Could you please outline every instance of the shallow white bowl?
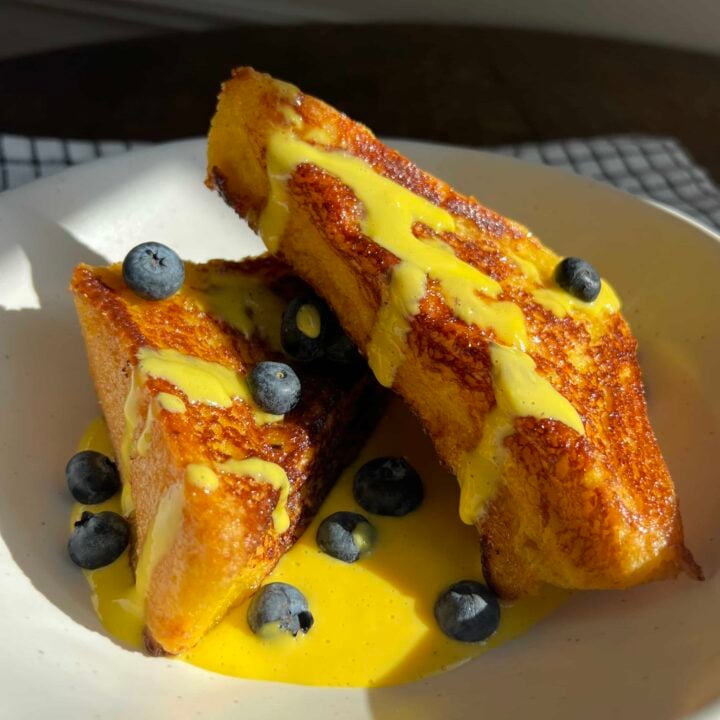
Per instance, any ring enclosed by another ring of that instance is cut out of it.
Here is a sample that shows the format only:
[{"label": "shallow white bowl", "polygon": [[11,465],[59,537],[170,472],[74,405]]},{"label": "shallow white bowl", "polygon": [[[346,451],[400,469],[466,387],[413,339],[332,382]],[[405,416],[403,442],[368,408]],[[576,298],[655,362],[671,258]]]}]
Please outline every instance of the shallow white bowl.
[{"label": "shallow white bowl", "polygon": [[621,592],[582,593],[524,637],[451,672],[411,685],[369,691],[312,688],[237,680],[122,649],[105,635],[93,612],[86,583],[65,555],[70,503],[62,472],[84,426],[98,413],[67,285],[75,264],[120,260],[131,246],[150,239],[170,244],[188,259],[231,258],[261,251],[261,244],[220,200],[202,187],[204,140],[160,146],[83,166],[0,196],[0,675],[1,718],[317,718],[565,718],[602,719],[675,718],[702,711],[698,717],[720,717],[720,476],[718,462],[720,379],[720,245],[716,236],[683,218],[596,183],[563,172],[466,149],[400,142],[394,144],[417,162],[488,205],[528,225],[557,252],[587,257],[613,282],[624,302],[624,311],[638,337],[654,425],[677,485],[685,520],[687,542],[708,575],[705,584],[682,579]]}]

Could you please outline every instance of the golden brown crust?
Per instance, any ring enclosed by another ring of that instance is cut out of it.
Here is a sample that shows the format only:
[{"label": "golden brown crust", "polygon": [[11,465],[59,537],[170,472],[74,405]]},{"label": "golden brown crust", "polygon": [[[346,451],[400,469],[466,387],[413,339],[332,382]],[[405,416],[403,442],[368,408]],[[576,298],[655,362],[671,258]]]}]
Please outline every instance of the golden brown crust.
[{"label": "golden brown crust", "polygon": [[[248,404],[236,401],[228,409],[187,402],[184,413],[158,412],[152,427],[149,452],[132,458],[130,474],[138,548],[142,548],[163,495],[169,487],[184,482],[183,524],[169,552],[154,568],[146,603],[147,646],[175,654],[192,646],[230,606],[252,592],[306,527],[341,470],[358,450],[383,404],[379,389],[366,370],[335,366],[296,367],[304,391],[300,405],[279,422],[258,426]],[[278,356],[257,335],[250,338],[199,308],[188,285],[176,295],[161,302],[142,301],[124,286],[119,266],[96,268],[81,265],[75,271],[71,285],[86,343],[90,368],[118,456],[126,423],[123,410],[140,347],[171,349],[245,373],[257,361]],[[255,457],[278,464],[285,470],[292,486],[287,505],[291,527],[279,537],[273,529],[271,515],[279,496],[268,484],[223,474],[220,487],[210,494],[185,482],[185,468],[193,462],[212,466],[230,458]],[[235,263],[220,261],[194,267],[191,277],[201,284],[205,275],[253,275],[286,299],[308,292],[306,286],[290,274],[285,264],[268,256]],[[148,377],[139,404],[140,417],[145,417],[151,398],[163,391],[185,396],[165,380]]]},{"label": "golden brown crust", "polygon": [[[474,198],[463,196],[378,141],[371,132],[313,97],[279,88],[272,79],[244,67],[224,85],[208,139],[208,184],[255,227],[268,197],[264,146],[273,130],[280,128],[312,143],[347,152],[369,163],[378,172],[453,213],[458,230],[442,236],[458,256],[502,284],[501,299],[512,301],[522,308],[537,369],[577,408],[587,430],[584,438],[558,421],[523,418],[516,421],[515,432],[505,443],[509,451],[500,490],[483,518],[478,519],[487,577],[506,598],[533,591],[541,581],[573,588],[615,588],[675,575],[681,568],[697,578],[702,574],[683,544],[682,527],[673,485],[648,420],[634,337],[620,313],[597,317],[580,313],[559,318],[534,300],[531,284],[513,257],[520,257],[548,270],[560,259],[521,226],[483,207]],[[380,305],[388,293],[389,271],[399,260],[363,234],[360,228],[361,207],[351,190],[338,179],[307,162],[298,166],[288,180],[290,219],[281,240],[279,254],[332,305],[347,331],[364,352]],[[476,447],[486,414],[494,405],[488,350],[493,330],[468,325],[454,316],[432,282],[408,333],[409,351],[393,386],[420,416],[439,453],[450,467],[456,467],[462,454]],[[288,123],[285,113],[291,107],[304,122]],[[416,225],[414,233],[431,235],[430,229]]]}]

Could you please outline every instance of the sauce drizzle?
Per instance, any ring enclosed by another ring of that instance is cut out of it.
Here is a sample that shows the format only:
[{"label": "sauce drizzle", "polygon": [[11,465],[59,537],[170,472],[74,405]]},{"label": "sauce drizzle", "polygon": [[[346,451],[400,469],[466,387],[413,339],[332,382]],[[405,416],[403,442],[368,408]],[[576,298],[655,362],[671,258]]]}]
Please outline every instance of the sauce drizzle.
[{"label": "sauce drizzle", "polygon": [[[495,339],[491,351],[493,387],[497,405],[479,429],[479,443],[465,455],[456,470],[462,490],[460,513],[464,522],[473,523],[481,516],[502,475],[505,454],[504,441],[512,433],[515,417],[552,418],[584,435],[584,426],[576,410],[536,369],[533,359],[526,352],[528,341],[524,313],[517,303],[499,299],[504,289],[496,280],[457,257],[442,237],[457,230],[452,214],[375,171],[362,159],[340,151],[327,150],[294,137],[286,128],[274,132],[267,141],[267,165],[270,190],[267,204],[259,221],[259,230],[270,251],[277,251],[289,216],[287,180],[299,165],[309,162],[335,176],[351,189],[363,207],[361,229],[371,240],[396,256],[399,262],[393,266],[386,295],[379,310],[367,346],[368,363],[381,384],[390,388],[407,354],[407,337],[413,317],[418,313],[430,279],[436,282],[446,303],[460,321],[491,330]],[[596,303],[572,303],[552,285],[535,289],[536,301],[543,306],[558,305],[558,313],[581,309],[596,312],[611,312],[618,308],[617,297],[607,283]],[[530,261],[515,258],[516,263],[532,283],[541,283],[541,271]],[[429,228],[434,234],[427,238],[415,231],[417,223]],[[522,393],[513,391],[508,377],[521,382]],[[301,123],[292,123],[295,131]]]}]

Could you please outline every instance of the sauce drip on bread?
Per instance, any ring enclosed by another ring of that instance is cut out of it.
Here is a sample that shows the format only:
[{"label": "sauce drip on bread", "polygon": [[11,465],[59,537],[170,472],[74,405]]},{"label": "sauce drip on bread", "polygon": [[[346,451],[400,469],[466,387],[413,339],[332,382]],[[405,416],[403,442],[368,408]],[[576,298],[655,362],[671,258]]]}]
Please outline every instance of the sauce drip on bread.
[{"label": "sauce drip on bread", "polygon": [[[392,269],[387,295],[382,301],[367,347],[368,362],[380,384],[390,388],[408,350],[406,340],[412,318],[420,312],[421,302],[432,282],[458,320],[485,329],[491,339],[493,385],[497,405],[486,419],[477,446],[465,454],[456,467],[461,488],[460,517],[469,525],[480,519],[500,480],[505,452],[504,441],[513,431],[515,418],[524,417],[557,419],[583,436],[586,431],[577,410],[538,371],[533,360],[523,312],[519,305],[505,299],[502,287],[497,281],[457,256],[443,234],[463,232],[450,212],[382,175],[362,159],[346,153],[327,150],[281,129],[274,132],[268,141],[267,166],[270,196],[259,222],[259,230],[270,251],[278,251],[288,216],[287,181],[297,167],[308,162],[336,177],[350,188],[362,206],[360,229],[371,240],[397,257],[399,262]],[[533,294],[537,303],[562,317],[572,312],[615,312],[620,304],[610,285],[603,281],[599,298],[589,304],[575,299],[552,282],[552,268],[542,268],[515,255],[510,259],[535,287]],[[509,377],[521,382],[523,403],[508,402]],[[300,119],[290,124],[296,129],[302,124]]]}]

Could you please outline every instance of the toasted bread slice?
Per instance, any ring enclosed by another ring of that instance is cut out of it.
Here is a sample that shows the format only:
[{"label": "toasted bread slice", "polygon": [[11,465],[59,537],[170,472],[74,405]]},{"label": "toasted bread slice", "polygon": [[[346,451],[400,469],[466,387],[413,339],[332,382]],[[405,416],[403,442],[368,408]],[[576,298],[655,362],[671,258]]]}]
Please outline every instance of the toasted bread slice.
[{"label": "toasted bread slice", "polygon": [[208,139],[208,183],[260,233],[270,249],[284,259],[331,304],[345,329],[365,355],[379,380],[399,393],[419,415],[441,458],[455,471],[461,486],[460,516],[479,527],[486,578],[505,598],[530,593],[542,582],[569,588],[619,588],[676,575],[682,568],[697,578],[702,574],[685,547],[675,490],[648,420],[634,337],[619,311],[619,300],[605,280],[598,299],[584,303],[562,290],[552,280],[559,258],[524,228],[460,194],[377,140],[368,129],[292,86],[246,68],[235,71],[223,87]]},{"label": "toasted bread slice", "polygon": [[170,299],[155,302],[139,299],[124,285],[120,265],[97,269],[82,265],[75,270],[71,285],[86,345],[91,372],[121,469],[124,509],[134,521],[136,537],[133,554],[139,595],[145,598],[146,643],[151,652],[177,654],[193,646],[231,606],[253,592],[311,520],[342,468],[353,459],[382,409],[384,394],[365,367],[326,364],[295,367],[303,387],[300,404],[285,417],[269,416],[253,405],[243,376],[255,363],[265,359],[284,359],[279,350],[280,321],[286,301],[310,291],[283,263],[269,256],[237,262],[214,261],[204,265],[187,264],[184,287]]}]

